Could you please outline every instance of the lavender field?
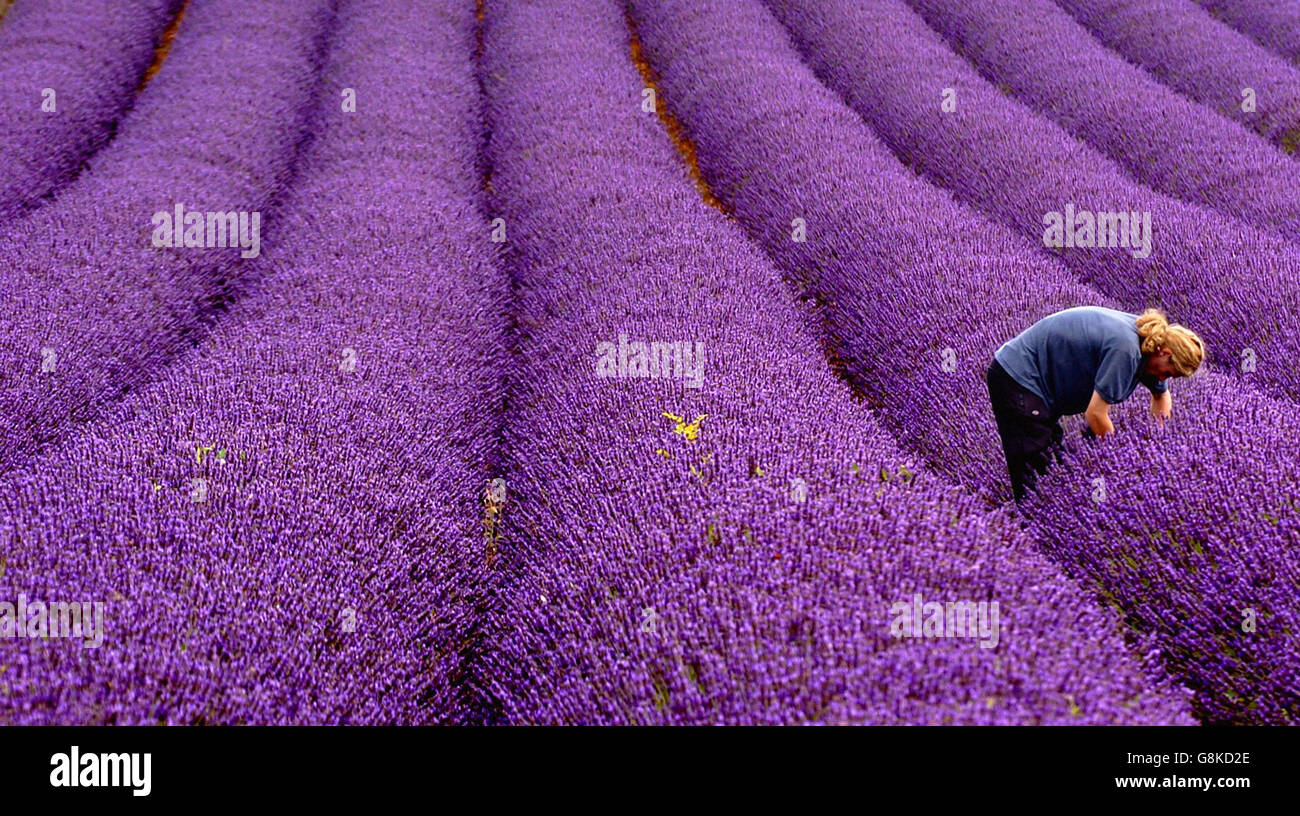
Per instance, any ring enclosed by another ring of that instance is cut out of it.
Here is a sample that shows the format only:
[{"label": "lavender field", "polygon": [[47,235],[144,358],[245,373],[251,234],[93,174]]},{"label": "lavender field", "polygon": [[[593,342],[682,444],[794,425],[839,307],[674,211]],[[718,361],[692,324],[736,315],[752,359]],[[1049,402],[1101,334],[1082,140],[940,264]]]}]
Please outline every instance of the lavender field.
[{"label": "lavender field", "polygon": [[[0,725],[457,724],[1289,725],[1300,721],[1300,4],[1263,0],[0,0]],[[1086,439],[1081,417],[1066,416],[1064,451],[1025,499],[1015,503],[985,377],[995,350],[1039,319],[1073,306],[1163,310],[1205,338],[1207,363],[1192,377],[1170,380],[1174,415],[1161,423],[1135,398],[1114,408],[1115,435]],[[1100,225],[1114,213],[1133,217],[1120,243]],[[1064,216],[1069,241],[1051,241],[1049,224]]]}]

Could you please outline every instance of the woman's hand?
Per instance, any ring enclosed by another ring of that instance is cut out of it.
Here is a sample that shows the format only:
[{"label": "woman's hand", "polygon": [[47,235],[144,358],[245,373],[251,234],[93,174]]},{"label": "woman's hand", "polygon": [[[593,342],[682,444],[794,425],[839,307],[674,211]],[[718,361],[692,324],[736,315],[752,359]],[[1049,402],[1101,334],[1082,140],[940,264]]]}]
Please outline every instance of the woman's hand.
[{"label": "woman's hand", "polygon": [[1098,437],[1104,437],[1114,432],[1114,426],[1108,415],[1110,406],[1095,390],[1084,414],[1085,419],[1093,433]]},{"label": "woman's hand", "polygon": [[1162,424],[1164,420],[1170,418],[1172,409],[1172,398],[1170,393],[1167,391],[1161,394],[1152,394],[1150,409],[1151,416]]}]

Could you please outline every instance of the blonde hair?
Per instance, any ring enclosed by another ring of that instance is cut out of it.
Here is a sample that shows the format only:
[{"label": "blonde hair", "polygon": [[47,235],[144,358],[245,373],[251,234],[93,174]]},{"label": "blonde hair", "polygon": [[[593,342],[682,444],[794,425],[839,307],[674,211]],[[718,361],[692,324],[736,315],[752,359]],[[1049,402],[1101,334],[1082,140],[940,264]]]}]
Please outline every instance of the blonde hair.
[{"label": "blonde hair", "polygon": [[1190,376],[1198,370],[1204,360],[1205,348],[1202,339],[1194,332],[1182,325],[1169,322],[1165,314],[1158,309],[1148,308],[1138,317],[1136,322],[1140,344],[1140,349],[1143,354],[1153,354],[1163,347],[1171,352],[1171,362],[1179,376]]}]

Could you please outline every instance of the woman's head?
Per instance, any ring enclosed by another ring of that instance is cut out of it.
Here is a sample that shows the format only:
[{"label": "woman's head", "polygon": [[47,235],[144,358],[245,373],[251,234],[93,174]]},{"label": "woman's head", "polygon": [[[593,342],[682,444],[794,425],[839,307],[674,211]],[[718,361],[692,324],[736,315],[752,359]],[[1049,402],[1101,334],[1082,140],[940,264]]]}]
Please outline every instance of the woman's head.
[{"label": "woman's head", "polygon": [[1141,351],[1145,358],[1146,373],[1161,380],[1171,377],[1187,377],[1196,372],[1204,361],[1205,352],[1204,343],[1196,333],[1181,325],[1169,323],[1164,313],[1157,309],[1149,308],[1137,318],[1137,327]]}]

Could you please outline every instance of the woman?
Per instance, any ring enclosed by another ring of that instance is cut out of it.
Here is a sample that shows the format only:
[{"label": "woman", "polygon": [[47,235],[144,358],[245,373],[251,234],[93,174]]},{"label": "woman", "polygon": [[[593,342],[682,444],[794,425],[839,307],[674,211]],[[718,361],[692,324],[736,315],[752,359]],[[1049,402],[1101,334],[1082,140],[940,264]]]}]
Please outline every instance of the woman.
[{"label": "woman", "polygon": [[1071,308],[1045,317],[999,348],[987,374],[990,396],[1017,503],[1048,465],[1049,455],[1060,449],[1063,433],[1058,418],[1083,412],[1089,426],[1084,435],[1104,437],[1115,431],[1108,414],[1111,405],[1127,400],[1140,382],[1152,392],[1150,412],[1160,422],[1171,415],[1172,402],[1165,379],[1192,375],[1204,361],[1204,343],[1192,330],[1169,322],[1160,310],[1148,309],[1140,315],[1092,306]]}]

